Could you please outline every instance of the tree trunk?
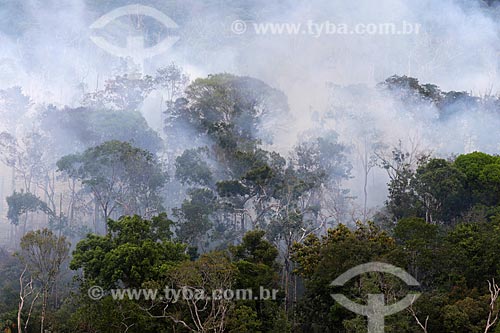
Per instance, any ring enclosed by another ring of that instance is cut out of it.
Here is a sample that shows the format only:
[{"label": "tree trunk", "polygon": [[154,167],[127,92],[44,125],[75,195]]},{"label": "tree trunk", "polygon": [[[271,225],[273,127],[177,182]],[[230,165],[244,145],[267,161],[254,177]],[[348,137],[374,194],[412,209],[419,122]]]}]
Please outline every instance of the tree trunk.
[{"label": "tree trunk", "polygon": [[48,290],[47,286],[44,286],[43,292],[43,296],[41,313],[41,317],[40,332],[43,333],[44,333],[44,325],[46,314],[47,303],[48,295],[49,290]]},{"label": "tree trunk", "polygon": [[109,216],[109,214],[106,207],[104,210],[104,228],[106,236],[108,233],[108,228],[107,223]]},{"label": "tree trunk", "polygon": [[18,307],[17,320],[18,333],[22,333],[21,322],[21,316],[22,310],[24,306],[24,280],[23,278],[25,273],[27,269],[26,265],[25,267],[21,274],[19,279],[20,285],[20,295],[19,293],[20,299]]}]

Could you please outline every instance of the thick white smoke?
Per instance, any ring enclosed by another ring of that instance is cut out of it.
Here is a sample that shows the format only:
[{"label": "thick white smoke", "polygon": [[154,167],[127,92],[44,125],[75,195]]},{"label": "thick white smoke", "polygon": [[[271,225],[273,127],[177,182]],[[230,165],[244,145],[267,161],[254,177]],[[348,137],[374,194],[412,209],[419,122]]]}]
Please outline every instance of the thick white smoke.
[{"label": "thick white smoke", "polygon": [[[346,1],[342,0],[282,1],[141,1],[20,1],[11,1],[0,8],[0,89],[18,85],[36,102],[79,106],[82,94],[102,87],[105,80],[127,69],[123,60],[106,53],[90,41],[90,25],[101,16],[113,9],[127,4],[138,3],[154,7],[171,17],[179,26],[179,41],[165,53],[146,61],[144,69],[149,73],[173,61],[187,70],[192,78],[216,72],[228,72],[256,77],[285,92],[288,97],[293,117],[287,120],[286,128],[276,134],[275,149],[286,152],[295,144],[302,133],[320,128],[337,130],[340,140],[353,146],[353,159],[358,158],[360,147],[375,139],[391,145],[417,137],[422,147],[443,155],[466,152],[475,149],[498,153],[500,117],[482,110],[472,113],[465,109],[446,121],[438,121],[438,111],[432,107],[413,106],[422,113],[410,112],[403,114],[392,99],[379,93],[374,87],[377,83],[394,74],[416,77],[423,83],[434,83],[444,90],[468,91],[478,95],[489,94],[496,95],[498,91],[499,28],[498,9],[479,0],[379,0]],[[254,29],[256,23],[301,24],[303,28],[309,22],[319,25],[328,23],[342,25],[393,23],[400,27],[404,22],[421,25],[418,34],[320,34],[303,33],[259,34]],[[135,21],[123,19],[108,27],[107,36],[117,43],[124,43],[119,35],[134,32]],[[161,109],[160,96],[150,96],[142,108],[151,124],[158,125]],[[385,179],[379,170],[371,173],[372,204],[382,203]],[[353,191],[358,196],[361,192],[361,175],[359,163],[355,163]],[[246,33],[236,34],[230,29],[234,20],[243,20],[247,25]],[[148,35],[154,34],[155,25],[146,23]],[[159,38],[169,32],[160,29]]]}]

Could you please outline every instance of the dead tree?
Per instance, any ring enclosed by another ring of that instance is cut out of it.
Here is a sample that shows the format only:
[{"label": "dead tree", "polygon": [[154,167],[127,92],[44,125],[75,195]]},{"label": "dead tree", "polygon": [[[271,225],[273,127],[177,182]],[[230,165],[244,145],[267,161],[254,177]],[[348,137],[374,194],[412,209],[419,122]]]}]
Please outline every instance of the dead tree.
[{"label": "dead tree", "polygon": [[20,287],[17,320],[18,333],[22,333],[21,317],[24,306],[29,297],[34,294],[33,298],[31,302],[26,321],[24,327],[24,331],[27,332],[28,325],[32,312],[34,304],[38,297],[40,293],[39,291],[34,295],[35,290],[33,284],[33,278],[30,278],[29,282],[25,283],[24,276],[27,270],[27,266],[26,264],[19,278]]},{"label": "dead tree", "polygon": [[490,329],[490,328],[494,326],[498,319],[499,313],[499,312],[496,306],[496,302],[500,292],[500,287],[495,282],[494,277],[491,282],[489,280],[488,282],[490,297],[489,312],[487,321],[484,333],[487,333]]},{"label": "dead tree", "polygon": [[412,304],[408,307],[408,310],[419,326],[423,331],[424,333],[428,333],[427,326],[428,328],[428,322],[429,316],[426,316],[425,321],[422,323],[420,319],[418,317],[414,309],[413,308],[413,302],[414,302],[416,298],[414,297]]}]

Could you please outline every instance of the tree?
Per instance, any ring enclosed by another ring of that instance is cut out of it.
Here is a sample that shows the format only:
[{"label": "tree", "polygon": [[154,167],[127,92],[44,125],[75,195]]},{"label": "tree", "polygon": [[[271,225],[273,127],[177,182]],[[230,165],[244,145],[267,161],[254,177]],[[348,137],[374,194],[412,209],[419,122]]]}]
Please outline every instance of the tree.
[{"label": "tree", "polygon": [[[279,117],[284,116],[288,113],[288,105],[285,95],[281,92],[268,86],[264,82],[248,77],[240,77],[228,74],[218,74],[195,80],[186,88],[185,97],[177,100],[167,112],[167,128],[175,130],[177,122],[182,130],[189,126],[197,131],[195,135],[210,138],[215,142],[217,160],[222,158],[227,152],[233,152],[236,147],[242,148],[244,144],[250,145],[260,138],[272,138],[272,131],[271,126]],[[264,122],[268,123],[264,132],[260,127]],[[176,136],[175,131],[171,133],[166,133]]]},{"label": "tree", "polygon": [[105,221],[118,209],[122,210],[120,214],[151,216],[161,210],[161,196],[159,192],[163,187],[167,179],[160,163],[154,155],[147,151],[134,147],[127,142],[110,141],[96,147],[87,149],[83,154],[68,155],[60,159],[57,163],[59,171],[63,172],[71,178],[78,179],[84,187],[89,189],[93,194],[97,203],[100,207]]},{"label": "tree", "polygon": [[327,225],[346,220],[349,203],[349,190],[343,187],[343,183],[348,180],[351,176],[352,165],[348,159],[349,148],[338,140],[338,134],[331,130],[320,137],[313,137],[298,144],[294,149],[294,155],[290,162],[291,169],[295,171],[297,179],[305,185],[299,192],[299,203],[300,210],[314,220],[314,227]]},{"label": "tree", "polygon": [[5,164],[13,169],[13,177],[19,177],[22,181],[22,189],[29,193],[32,189],[38,178],[43,175],[46,168],[44,161],[44,156],[46,153],[46,149],[44,149],[45,138],[39,131],[32,131],[27,133],[20,139],[18,139],[10,133],[4,132],[0,133],[0,146],[2,150],[0,153],[0,157]]},{"label": "tree", "polygon": [[483,291],[485,287],[481,281],[495,277],[500,269],[500,263],[498,259],[500,255],[500,251],[495,244],[500,241],[500,237],[497,232],[500,231],[500,221],[496,218],[489,222],[482,222],[460,223],[447,234],[444,241],[448,255],[445,262],[450,266],[447,269],[449,283],[460,284],[464,284],[469,288],[476,288]]},{"label": "tree", "polygon": [[183,184],[209,186],[213,186],[213,175],[207,162],[205,161],[207,150],[206,148],[200,148],[196,149],[188,149],[183,152],[182,155],[178,156],[175,163],[176,167],[175,177]]},{"label": "tree", "polygon": [[[360,319],[335,302],[331,296],[332,292],[330,285],[333,280],[348,270],[360,264],[375,261],[389,262],[401,267],[397,253],[397,245],[394,239],[371,222],[365,223],[359,222],[355,229],[351,230],[344,225],[340,224],[336,227],[328,230],[327,234],[320,238],[315,235],[308,236],[303,242],[294,244],[291,258],[297,263],[296,273],[304,279],[306,291],[298,306],[299,315],[297,319],[303,325],[303,331],[309,331],[316,330],[324,332],[336,332],[345,330],[349,327],[358,326]],[[342,293],[351,299],[362,301],[367,293],[384,293],[388,300],[396,299],[404,288],[401,284],[401,280],[373,273],[361,275],[342,288]],[[393,327],[395,332],[408,331],[405,327],[408,323],[409,318],[404,317],[404,313],[389,317],[392,321],[386,326]]]},{"label": "tree", "polygon": [[262,323],[254,309],[248,306],[242,305],[235,308],[232,312],[230,316],[228,322],[228,332],[233,333],[257,333],[261,332]]},{"label": "tree", "polygon": [[257,264],[261,263],[272,268],[275,264],[275,261],[278,255],[277,249],[269,242],[264,239],[265,232],[262,230],[254,230],[246,233],[243,237],[241,244],[230,248],[233,255],[237,260],[243,260]]},{"label": "tree", "polygon": [[414,217],[412,218],[403,218],[398,221],[394,229],[394,237],[397,242],[402,245],[402,255],[406,261],[405,266],[409,273],[425,287],[429,289],[439,276],[444,273],[443,269],[446,265],[443,253],[444,250],[443,241],[444,232],[438,225],[428,223],[424,219]]},{"label": "tree", "polygon": [[483,188],[485,200],[485,204],[489,206],[494,206],[499,204],[500,190],[500,158],[496,158],[497,162],[492,164],[486,165],[482,170],[480,174],[479,179],[484,186]]},{"label": "tree", "polygon": [[188,315],[185,317],[176,317],[168,314],[168,318],[192,332],[209,333],[207,332],[221,333],[225,332],[229,313],[234,301],[225,297],[219,293],[232,288],[234,282],[235,268],[231,263],[228,257],[220,252],[212,252],[203,255],[195,262],[186,261],[179,265],[170,275],[175,287],[179,290],[189,290],[196,296],[201,290],[206,297],[186,297],[181,300],[181,306],[186,306]]},{"label": "tree", "polygon": [[[168,114],[167,134],[172,135],[172,142],[177,142],[186,132],[187,128],[191,130],[189,140],[193,144],[210,142],[205,147],[185,150],[176,159],[176,178],[189,187],[188,196],[213,193],[217,204],[209,206],[217,209],[203,215],[203,227],[210,224],[213,229],[213,237],[229,242],[242,235],[250,223],[255,226],[265,219],[270,210],[272,195],[271,181],[278,168],[281,174],[285,161],[280,155],[260,149],[262,137],[270,138],[260,130],[261,124],[269,119],[272,113],[285,114],[289,111],[286,99],[281,92],[256,79],[225,74],[216,74],[203,79],[197,79],[188,86],[184,96],[172,104]],[[187,226],[186,222],[196,225],[199,218],[188,220],[190,215],[184,208],[193,208],[188,198],[176,213],[182,225]],[[179,128],[182,133],[175,134]]]},{"label": "tree", "polygon": [[148,220],[137,216],[125,216],[117,220],[108,220],[109,233],[103,236],[91,234],[77,244],[70,265],[73,270],[82,269],[85,281],[89,283],[96,283],[106,290],[122,286],[129,288],[139,288],[145,282],[157,279],[172,265],[187,258],[184,253],[185,245],[171,241],[172,233],[170,229],[173,222],[167,218],[166,214],[163,213]]},{"label": "tree", "polygon": [[[32,279],[26,278],[26,267],[11,253],[0,246],[0,330],[5,330],[12,333],[17,328],[18,333],[23,326],[22,324],[23,318],[19,318],[19,308],[33,301],[36,295],[33,295],[31,287],[33,286]],[[25,302],[22,303],[21,297],[25,297]]]},{"label": "tree", "polygon": [[498,319],[499,313],[498,309],[496,305],[498,296],[499,296],[500,291],[500,287],[496,284],[494,279],[491,280],[493,281],[488,281],[488,285],[490,293],[490,305],[489,303],[490,309],[488,315],[488,317],[485,328],[484,333],[488,333],[489,329],[493,327]]},{"label": "tree", "polygon": [[431,84],[420,84],[418,79],[412,77],[393,75],[385,80],[384,82],[378,84],[378,87],[393,94],[405,103],[417,102],[421,102],[425,101],[435,103],[437,104],[441,102],[444,96],[440,89],[436,86]]},{"label": "tree", "polygon": [[[123,330],[135,332],[157,332],[165,329],[165,323],[154,317],[162,313],[165,306],[166,299],[130,299],[126,297],[122,299],[113,298],[109,293],[110,289],[125,288],[146,288],[151,289],[156,288],[162,290],[169,284],[167,276],[181,262],[189,259],[186,254],[186,246],[173,240],[171,228],[173,222],[163,213],[150,219],[144,219],[139,216],[124,216],[117,220],[108,220],[109,228],[109,233],[105,235],[90,234],[84,239],[77,243],[70,265],[71,270],[81,270],[80,287],[81,293],[72,317],[73,327],[85,327],[86,331],[101,331],[110,333]],[[87,294],[89,287],[99,285],[106,292],[100,300],[90,299]]]},{"label": "tree", "polygon": [[414,190],[411,185],[411,182],[414,177],[416,168],[421,165],[425,164],[428,159],[428,154],[418,151],[418,145],[412,142],[411,149],[406,150],[400,140],[399,144],[391,149],[390,153],[377,152],[377,156],[381,167],[386,170],[389,177],[388,190],[389,194],[385,205],[395,221],[405,217],[418,216],[420,207],[417,205]]},{"label": "tree", "polygon": [[82,104],[94,108],[105,108],[122,111],[138,111],[138,109],[144,100],[153,89],[155,83],[153,77],[150,76],[134,75],[125,74],[106,81],[104,89],[93,93],[89,93],[85,95]]},{"label": "tree", "polygon": [[[10,212],[8,217],[16,227],[19,223],[19,219],[23,214],[23,234],[26,230],[26,224],[29,217],[30,213],[38,210],[44,212],[47,216],[48,222],[53,225],[56,221],[60,227],[64,219],[61,205],[56,204],[55,190],[54,155],[55,152],[51,144],[50,137],[37,128],[31,131],[24,133],[17,138],[7,133],[0,133],[0,145],[4,148],[0,154],[5,164],[11,167],[13,172],[12,177],[12,186],[15,192],[8,198]],[[19,187],[18,179],[22,180],[20,185],[21,193],[16,192],[16,187]],[[36,195],[37,191],[41,191],[43,199]],[[55,219],[57,213],[58,219]]]},{"label": "tree", "polygon": [[33,280],[32,276],[28,281],[25,281],[25,274],[28,267],[26,264],[19,278],[19,284],[20,288],[19,295],[19,301],[17,315],[17,323],[18,333],[22,333],[22,327],[23,329],[22,320],[22,312],[25,305],[31,297],[31,302],[28,314],[25,322],[24,329],[26,333],[28,325],[32,314],[33,307],[35,303],[39,296],[40,292],[36,290],[33,284]]},{"label": "tree", "polygon": [[174,216],[178,219],[176,233],[180,240],[196,246],[200,246],[202,250],[207,246],[202,241],[203,239],[207,240],[208,232],[213,226],[211,219],[217,208],[216,196],[211,190],[202,188],[188,190],[188,197],[182,202],[181,207],[173,209]]},{"label": "tree", "polygon": [[19,258],[26,266],[32,277],[41,284],[42,296],[41,325],[41,333],[44,333],[44,323],[46,318],[47,304],[49,294],[60,272],[61,267],[68,258],[70,245],[66,240],[64,236],[58,237],[46,228],[42,230],[31,231],[24,235],[21,241],[21,249],[19,253]]},{"label": "tree", "polygon": [[[292,268],[290,260],[290,248],[295,241],[300,241],[310,233],[318,232],[337,218],[343,218],[346,213],[347,190],[342,188],[342,183],[348,179],[351,167],[347,159],[347,147],[338,142],[338,134],[330,132],[323,137],[314,137],[297,145],[289,161],[279,154],[264,149],[261,141],[270,139],[259,127],[269,119],[276,123],[274,114],[285,115],[288,110],[286,99],[282,93],[255,79],[224,74],[219,74],[196,80],[186,89],[185,98],[177,100],[171,107],[171,128],[178,122],[183,130],[187,125],[195,131],[192,141],[210,142],[206,147],[187,150],[176,159],[176,176],[182,183],[199,189],[188,191],[188,198],[175,213],[179,219],[180,235],[194,236],[206,234],[226,244],[234,243],[250,229],[259,228],[268,231],[268,237],[279,248],[285,263],[282,271],[287,301],[291,304],[296,283],[292,281]],[[202,193],[204,198],[214,197],[204,208],[196,204]],[[327,194],[335,192],[325,200]],[[335,208],[330,207],[335,200]]]},{"label": "tree", "polygon": [[[46,203],[36,196],[30,193],[26,193],[23,191],[19,192],[15,192],[10,196],[7,197],[6,200],[9,208],[8,209],[7,217],[12,224],[17,225],[19,224],[19,217],[29,212],[35,212],[40,211],[47,214],[51,217],[55,217],[54,212],[48,207]],[[23,234],[26,232],[26,218],[24,221]]]},{"label": "tree", "polygon": [[464,207],[462,200],[465,191],[464,187],[465,177],[461,171],[454,167],[452,163],[442,159],[432,159],[427,163],[420,166],[416,171],[415,177],[411,181],[411,185],[414,191],[418,201],[422,206],[425,212],[425,218],[428,223],[446,222],[450,223],[452,219],[460,215]]},{"label": "tree", "polygon": [[496,196],[495,187],[495,182],[491,183],[489,182],[489,178],[495,174],[496,165],[499,165],[500,160],[498,156],[493,156],[480,152],[472,152],[474,153],[464,154],[457,157],[454,162],[454,166],[460,170],[465,175],[466,179],[465,185],[467,190],[466,199],[470,201],[469,206],[480,204],[490,205],[494,205],[498,203],[498,196]]},{"label": "tree", "polygon": [[376,131],[368,131],[364,130],[362,136],[359,140],[358,145],[358,156],[361,163],[362,168],[363,172],[363,221],[368,221],[368,184],[369,176],[371,171],[377,164],[377,152],[383,148],[384,146],[380,140],[380,134]]},{"label": "tree", "polygon": [[[236,268],[235,287],[239,289],[251,289],[256,296],[260,291],[260,287],[274,290],[279,289],[279,276],[278,249],[270,242],[264,238],[265,233],[262,229],[246,232],[240,244],[229,248],[232,258],[233,263]],[[230,317],[229,327],[236,332],[236,327],[244,331],[251,329],[247,326],[254,326],[254,330],[269,331],[276,324],[278,320],[276,316],[283,308],[282,300],[283,296],[280,291],[279,299],[267,300],[253,300],[237,301],[234,309]]]},{"label": "tree", "polygon": [[174,63],[172,63],[167,66],[162,68],[157,69],[155,78],[154,79],[155,84],[165,93],[167,103],[171,103],[178,98],[179,98],[182,93],[189,82],[189,76],[185,73],[184,73],[182,68],[178,66]]}]

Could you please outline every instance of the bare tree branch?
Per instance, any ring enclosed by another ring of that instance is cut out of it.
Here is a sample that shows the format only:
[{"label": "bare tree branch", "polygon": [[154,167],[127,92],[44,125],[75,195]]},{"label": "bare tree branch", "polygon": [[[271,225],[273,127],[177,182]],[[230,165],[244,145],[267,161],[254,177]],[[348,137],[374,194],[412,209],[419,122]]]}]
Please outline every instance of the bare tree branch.
[{"label": "bare tree branch", "polygon": [[487,333],[490,329],[490,328],[494,326],[498,319],[499,313],[499,312],[496,306],[496,302],[500,292],[500,287],[495,283],[495,279],[493,277],[492,282],[488,281],[488,286],[490,294],[490,298],[489,311],[488,317],[484,333]]}]

